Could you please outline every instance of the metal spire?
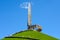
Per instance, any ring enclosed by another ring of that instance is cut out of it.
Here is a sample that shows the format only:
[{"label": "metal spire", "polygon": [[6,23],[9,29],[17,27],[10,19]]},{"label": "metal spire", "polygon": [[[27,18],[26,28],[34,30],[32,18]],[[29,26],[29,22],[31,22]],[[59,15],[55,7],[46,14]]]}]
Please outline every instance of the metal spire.
[{"label": "metal spire", "polygon": [[38,28],[37,31],[41,31],[42,30],[41,26],[34,24],[36,25],[32,25],[31,14],[31,5],[32,7],[31,2],[27,2],[25,3],[24,3],[21,5],[23,9],[24,8],[28,10],[28,20],[27,18],[28,21],[27,22],[28,30],[35,30],[33,29]]},{"label": "metal spire", "polygon": [[32,25],[31,22],[31,3],[29,1],[28,6],[28,24],[26,25],[31,26]]},{"label": "metal spire", "polygon": [[31,29],[32,22],[31,21],[31,2],[23,2],[25,3],[21,4],[21,7],[27,9],[28,11],[28,16],[27,23],[28,29]]}]

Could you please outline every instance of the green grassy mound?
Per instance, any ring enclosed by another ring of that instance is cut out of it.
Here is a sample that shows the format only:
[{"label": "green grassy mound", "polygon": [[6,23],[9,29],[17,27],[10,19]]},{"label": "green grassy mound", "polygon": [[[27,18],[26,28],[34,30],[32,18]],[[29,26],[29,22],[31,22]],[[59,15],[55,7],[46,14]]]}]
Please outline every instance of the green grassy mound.
[{"label": "green grassy mound", "polygon": [[14,34],[11,36],[3,38],[2,40],[58,40],[58,39],[47,35],[43,33],[31,30],[25,30],[27,31],[18,32]]}]

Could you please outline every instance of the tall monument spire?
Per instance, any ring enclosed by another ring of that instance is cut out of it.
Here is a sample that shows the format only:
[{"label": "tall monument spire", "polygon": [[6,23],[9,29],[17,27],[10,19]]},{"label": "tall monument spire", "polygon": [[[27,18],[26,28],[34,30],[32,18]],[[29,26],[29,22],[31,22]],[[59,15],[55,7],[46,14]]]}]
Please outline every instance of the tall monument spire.
[{"label": "tall monument spire", "polygon": [[28,22],[27,26],[28,24],[28,30],[30,28],[32,24],[31,15],[31,3],[29,1],[28,6]]},{"label": "tall monument spire", "polygon": [[24,8],[28,10],[28,20],[27,18],[28,21],[27,22],[28,30],[35,30],[33,29],[37,28],[37,31],[41,31],[42,30],[41,26],[34,24],[36,25],[32,25],[32,21],[31,14],[31,9],[32,7],[31,2],[28,2],[24,3],[21,5],[23,9]]}]

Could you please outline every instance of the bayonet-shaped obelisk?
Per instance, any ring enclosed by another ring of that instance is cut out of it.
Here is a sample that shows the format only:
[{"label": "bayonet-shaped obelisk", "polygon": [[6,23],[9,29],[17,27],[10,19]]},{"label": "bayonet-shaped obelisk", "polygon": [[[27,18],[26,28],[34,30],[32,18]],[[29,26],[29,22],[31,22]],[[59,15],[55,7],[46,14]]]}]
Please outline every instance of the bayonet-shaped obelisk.
[{"label": "bayonet-shaped obelisk", "polygon": [[28,10],[28,20],[27,18],[28,21],[27,22],[28,30],[35,30],[33,29],[38,28],[37,31],[41,31],[42,30],[41,26],[34,24],[36,25],[32,25],[32,21],[31,12],[32,7],[31,9],[31,5],[32,6],[30,2],[25,2],[27,3],[24,3],[21,5],[23,9],[24,8]]},{"label": "bayonet-shaped obelisk", "polygon": [[29,1],[28,6],[28,21],[27,26],[28,24],[28,29],[33,29],[31,27],[32,23],[31,16],[31,3]]},{"label": "bayonet-shaped obelisk", "polygon": [[28,3],[28,25],[31,25],[31,3]]}]

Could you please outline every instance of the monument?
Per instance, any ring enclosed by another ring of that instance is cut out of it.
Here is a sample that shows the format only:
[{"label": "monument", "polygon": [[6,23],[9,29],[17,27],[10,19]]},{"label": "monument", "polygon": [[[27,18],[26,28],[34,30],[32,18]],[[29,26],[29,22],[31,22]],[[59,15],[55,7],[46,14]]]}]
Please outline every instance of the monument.
[{"label": "monument", "polygon": [[22,4],[22,8],[24,8],[28,10],[28,21],[27,22],[28,30],[34,30],[36,28],[38,29],[36,30],[40,32],[42,30],[41,26],[37,25],[38,24],[32,25],[32,18],[31,14],[32,6],[31,2],[27,2]]}]

